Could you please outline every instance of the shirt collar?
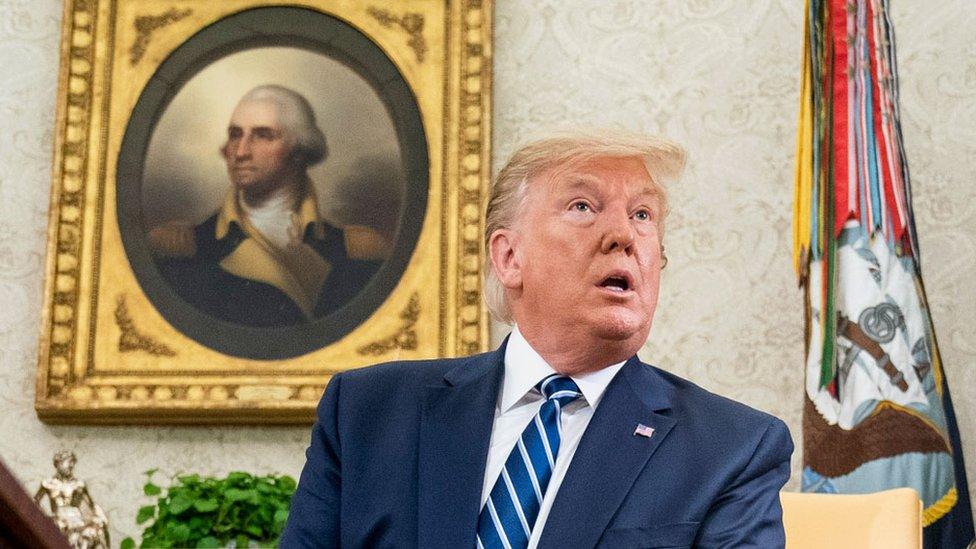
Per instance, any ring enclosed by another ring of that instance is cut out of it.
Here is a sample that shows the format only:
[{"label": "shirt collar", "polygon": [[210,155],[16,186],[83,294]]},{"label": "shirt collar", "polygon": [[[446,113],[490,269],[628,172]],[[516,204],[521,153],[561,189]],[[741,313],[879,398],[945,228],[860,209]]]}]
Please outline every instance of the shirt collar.
[{"label": "shirt collar", "polygon": [[[304,229],[310,224],[314,224],[315,238],[321,240],[325,238],[325,226],[319,215],[317,197],[310,181],[306,180],[304,185],[303,196],[296,211],[299,218],[300,226]],[[228,234],[231,223],[235,223],[243,229],[249,225],[242,221],[241,210],[239,202],[239,193],[233,188],[227,195],[219,212],[216,223],[215,234],[216,239],[221,240]]]},{"label": "shirt collar", "polygon": [[[505,413],[534,388],[538,382],[555,371],[531,346],[515,325],[506,347],[504,361],[504,373],[501,394],[499,398],[500,412]],[[576,383],[590,407],[596,407],[610,382],[626,361],[621,361],[598,370],[580,375],[570,376]]]}]

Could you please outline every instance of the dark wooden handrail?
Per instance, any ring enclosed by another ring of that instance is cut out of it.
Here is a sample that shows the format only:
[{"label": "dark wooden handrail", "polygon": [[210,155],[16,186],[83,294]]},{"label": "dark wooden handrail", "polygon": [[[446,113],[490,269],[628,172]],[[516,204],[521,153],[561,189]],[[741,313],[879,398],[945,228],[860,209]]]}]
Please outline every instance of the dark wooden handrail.
[{"label": "dark wooden handrail", "polygon": [[52,519],[45,514],[24,489],[0,459],[0,548],[8,548],[71,549],[66,538],[58,529]]}]

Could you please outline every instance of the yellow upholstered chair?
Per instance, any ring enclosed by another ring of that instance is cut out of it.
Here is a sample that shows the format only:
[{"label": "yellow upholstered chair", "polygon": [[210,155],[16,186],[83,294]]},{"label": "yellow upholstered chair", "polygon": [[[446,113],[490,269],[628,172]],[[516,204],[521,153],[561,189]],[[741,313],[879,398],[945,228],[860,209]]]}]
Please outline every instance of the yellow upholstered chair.
[{"label": "yellow upholstered chair", "polygon": [[922,506],[916,492],[908,487],[868,494],[850,495],[782,492],[781,497],[787,549],[843,549],[847,548],[868,549],[876,548],[893,549],[920,549],[922,545]]}]

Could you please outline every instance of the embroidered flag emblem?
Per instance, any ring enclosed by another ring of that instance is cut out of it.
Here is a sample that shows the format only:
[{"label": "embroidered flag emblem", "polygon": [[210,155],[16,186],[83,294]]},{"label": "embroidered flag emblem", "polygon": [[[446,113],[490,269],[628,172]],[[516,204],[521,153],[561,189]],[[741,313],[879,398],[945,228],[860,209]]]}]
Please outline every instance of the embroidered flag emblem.
[{"label": "embroidered flag emblem", "polygon": [[638,424],[634,432],[634,436],[642,436],[648,438],[650,438],[654,432],[653,428],[642,424]]}]

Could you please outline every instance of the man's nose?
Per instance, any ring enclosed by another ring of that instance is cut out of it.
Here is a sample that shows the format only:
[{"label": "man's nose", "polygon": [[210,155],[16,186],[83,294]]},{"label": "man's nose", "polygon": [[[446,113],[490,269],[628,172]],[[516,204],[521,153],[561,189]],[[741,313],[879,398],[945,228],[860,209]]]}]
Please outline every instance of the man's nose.
[{"label": "man's nose", "polygon": [[251,153],[251,138],[248,134],[238,139],[233,149],[233,153],[236,158],[243,158],[248,157]]},{"label": "man's nose", "polygon": [[629,216],[626,211],[623,212],[605,212],[607,217],[603,236],[601,242],[601,252],[608,253],[615,251],[622,251],[627,254],[632,253],[636,236]]}]

